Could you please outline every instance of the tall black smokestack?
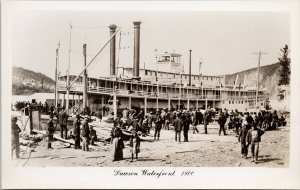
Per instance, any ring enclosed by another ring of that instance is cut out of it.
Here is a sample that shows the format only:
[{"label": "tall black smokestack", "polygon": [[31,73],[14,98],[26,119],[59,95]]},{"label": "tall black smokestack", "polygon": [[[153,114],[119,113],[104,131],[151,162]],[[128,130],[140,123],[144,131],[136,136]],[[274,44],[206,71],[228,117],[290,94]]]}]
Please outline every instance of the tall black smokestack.
[{"label": "tall black smokestack", "polygon": [[[110,41],[110,76],[115,76],[116,66],[116,38],[114,35]],[[111,36],[115,33],[117,26],[113,24],[109,26],[110,30],[110,36]]]},{"label": "tall black smokestack", "polygon": [[189,86],[191,86],[191,54],[192,50],[189,50],[189,54],[190,52],[189,57]]},{"label": "tall black smokestack", "polygon": [[133,22],[134,26],[134,58],[133,62],[134,60],[133,67],[133,77],[137,77],[138,79],[139,75],[139,70],[140,54],[140,26],[141,22]]}]

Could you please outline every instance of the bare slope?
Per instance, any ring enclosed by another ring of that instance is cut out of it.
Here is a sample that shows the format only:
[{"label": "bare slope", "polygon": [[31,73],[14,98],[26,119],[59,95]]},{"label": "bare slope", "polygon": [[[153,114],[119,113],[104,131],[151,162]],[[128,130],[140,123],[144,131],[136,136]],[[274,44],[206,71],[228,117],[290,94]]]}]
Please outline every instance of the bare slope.
[{"label": "bare slope", "polygon": [[[260,81],[260,86],[265,87],[267,91],[271,96],[275,95],[276,90],[278,82],[278,71],[280,67],[279,63],[263,66],[260,67],[260,76],[259,83]],[[226,84],[234,84],[235,79],[236,81],[236,76],[239,75],[237,83],[238,84],[241,82],[243,84],[245,75],[247,80],[246,84],[250,86],[256,86],[257,76],[257,68],[258,67],[239,72],[232,74],[226,75]]]}]

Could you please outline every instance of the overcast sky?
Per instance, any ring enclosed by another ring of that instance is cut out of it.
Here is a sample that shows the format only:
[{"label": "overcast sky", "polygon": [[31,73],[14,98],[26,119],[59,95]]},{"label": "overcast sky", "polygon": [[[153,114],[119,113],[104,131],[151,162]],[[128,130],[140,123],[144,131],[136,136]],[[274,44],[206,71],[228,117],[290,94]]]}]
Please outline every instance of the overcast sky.
[{"label": "overcast sky", "polygon": [[[185,72],[188,72],[189,50],[192,49],[192,74],[198,74],[199,68],[199,61],[202,61],[202,73],[212,75],[228,74],[251,68],[257,67],[258,57],[251,53],[261,51],[269,53],[263,56],[262,65],[276,63],[280,53],[280,49],[286,44],[290,45],[290,21],[289,14],[284,12],[228,12],[176,11],[146,12],[134,11],[60,11],[20,10],[13,12],[12,27],[12,64],[45,74],[54,79],[55,61],[55,50],[60,40],[59,70],[65,75],[68,62],[69,34],[69,21],[73,24],[71,46],[71,74],[78,74],[83,66],[82,44],[87,43],[88,63],[109,38],[109,24],[115,24],[121,27],[123,32],[128,34],[121,37],[121,49],[119,57],[119,66],[132,67],[133,63],[133,21],[141,21],[141,45],[140,68],[152,69],[156,69],[155,60],[155,48],[160,53],[167,51],[182,54]],[[89,76],[109,75],[109,46],[107,46],[101,55],[91,66],[88,70]],[[119,35],[117,35],[117,48],[119,45]]]}]

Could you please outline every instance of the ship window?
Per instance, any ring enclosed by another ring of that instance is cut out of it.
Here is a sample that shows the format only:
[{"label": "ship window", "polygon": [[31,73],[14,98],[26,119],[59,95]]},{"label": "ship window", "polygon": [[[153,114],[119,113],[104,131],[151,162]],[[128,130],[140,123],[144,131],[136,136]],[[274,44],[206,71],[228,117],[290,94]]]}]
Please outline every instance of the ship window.
[{"label": "ship window", "polygon": [[243,104],[243,101],[240,102]]},{"label": "ship window", "polygon": [[229,104],[231,104],[231,101],[229,101]]},{"label": "ship window", "polygon": [[146,69],[145,71],[145,75],[149,74],[148,73]]}]

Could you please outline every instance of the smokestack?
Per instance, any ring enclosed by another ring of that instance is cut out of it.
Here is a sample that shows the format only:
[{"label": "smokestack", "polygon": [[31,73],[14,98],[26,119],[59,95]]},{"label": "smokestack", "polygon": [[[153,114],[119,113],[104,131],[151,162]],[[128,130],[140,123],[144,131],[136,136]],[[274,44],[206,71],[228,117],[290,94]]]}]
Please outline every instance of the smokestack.
[{"label": "smokestack", "polygon": [[133,69],[133,77],[134,77],[138,78],[139,76],[139,69],[140,53],[140,26],[141,22],[133,22],[134,26],[134,58],[133,62],[134,60]]},{"label": "smokestack", "polygon": [[[116,66],[116,37],[114,36],[110,41],[110,76],[115,76]],[[109,26],[110,30],[110,36],[111,36],[115,33],[117,26],[113,24]]]},{"label": "smokestack", "polygon": [[190,55],[189,58],[189,86],[191,86],[191,54],[192,50],[189,50]]}]

